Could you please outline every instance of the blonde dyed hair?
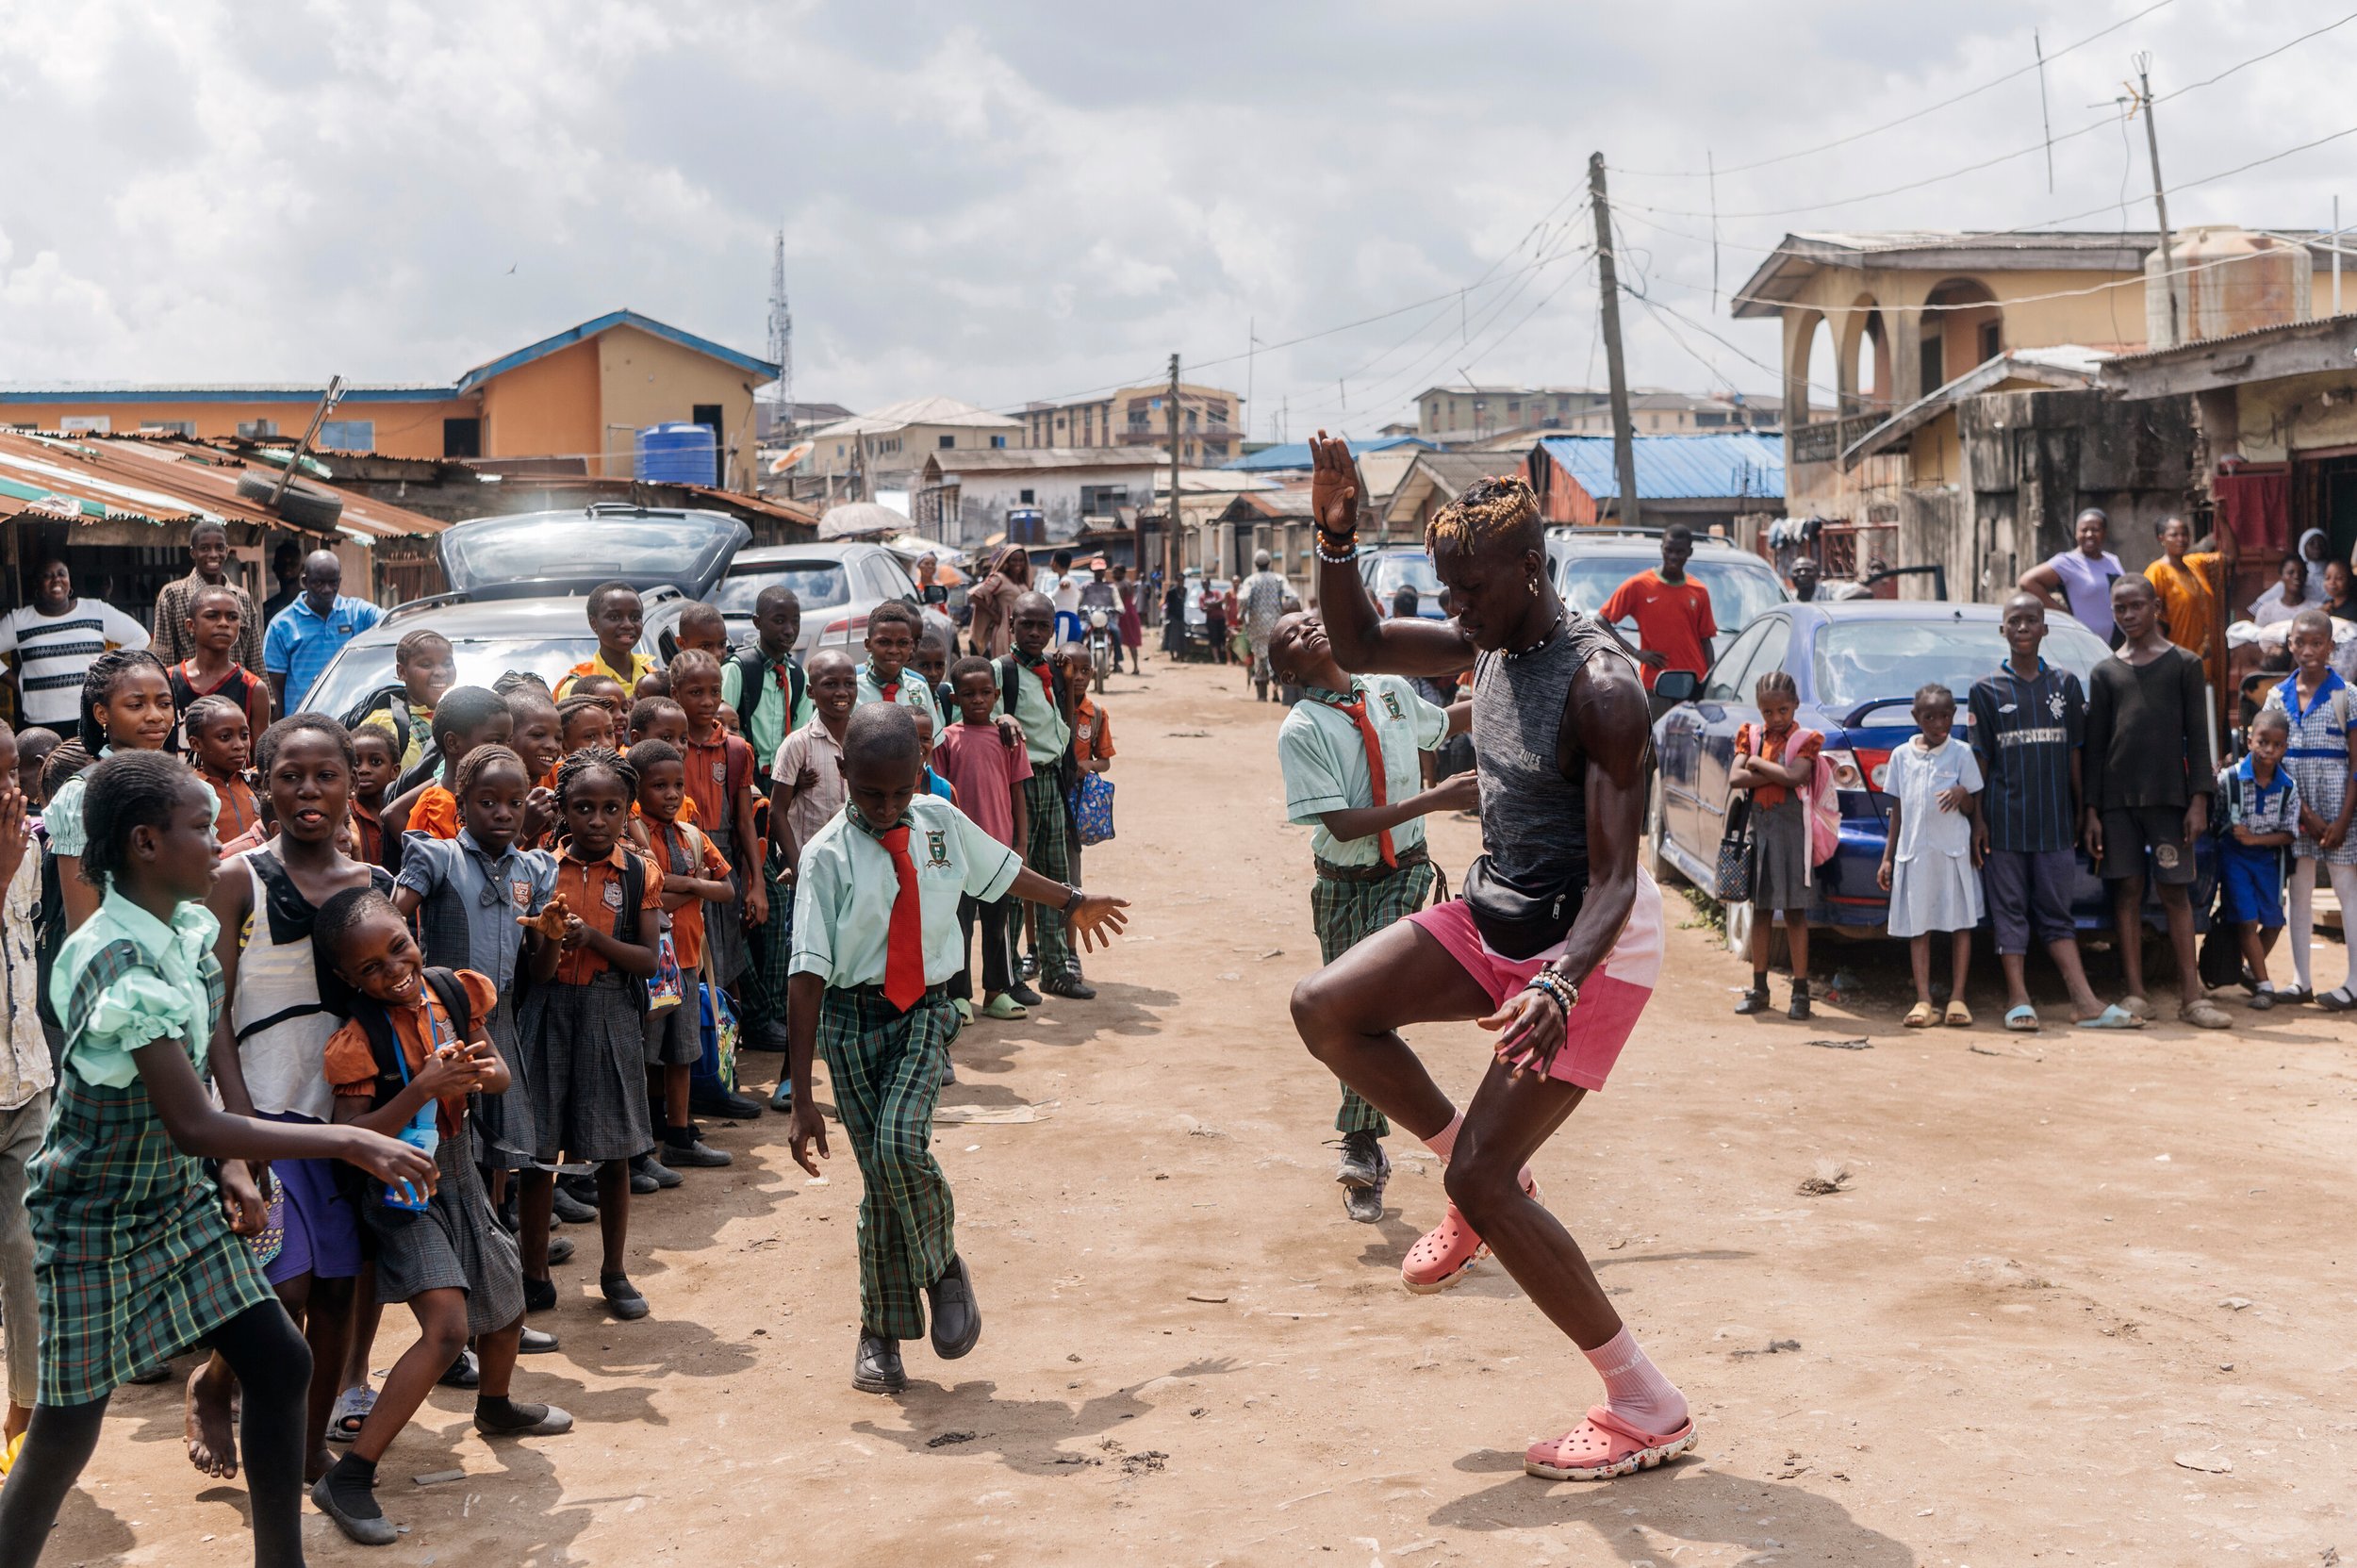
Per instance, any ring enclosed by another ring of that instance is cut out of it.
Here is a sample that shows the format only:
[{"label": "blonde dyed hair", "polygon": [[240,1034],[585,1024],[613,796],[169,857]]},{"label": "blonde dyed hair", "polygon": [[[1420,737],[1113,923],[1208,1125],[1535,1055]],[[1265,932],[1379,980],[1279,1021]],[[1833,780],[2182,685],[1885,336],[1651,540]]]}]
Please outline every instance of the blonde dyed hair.
[{"label": "blonde dyed hair", "polygon": [[1542,539],[1538,504],[1529,484],[1518,475],[1478,478],[1456,500],[1436,513],[1426,531],[1426,549],[1446,548],[1467,552],[1491,547],[1539,549]]}]

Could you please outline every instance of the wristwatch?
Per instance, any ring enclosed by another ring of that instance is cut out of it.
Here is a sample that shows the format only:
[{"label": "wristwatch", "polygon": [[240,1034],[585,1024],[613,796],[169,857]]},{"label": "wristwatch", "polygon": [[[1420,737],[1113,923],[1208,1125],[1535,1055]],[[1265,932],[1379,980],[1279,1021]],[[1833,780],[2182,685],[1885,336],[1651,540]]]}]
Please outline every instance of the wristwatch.
[{"label": "wristwatch", "polygon": [[1062,908],[1062,913],[1068,915],[1085,896],[1083,890],[1076,884],[1065,884],[1067,897]]}]

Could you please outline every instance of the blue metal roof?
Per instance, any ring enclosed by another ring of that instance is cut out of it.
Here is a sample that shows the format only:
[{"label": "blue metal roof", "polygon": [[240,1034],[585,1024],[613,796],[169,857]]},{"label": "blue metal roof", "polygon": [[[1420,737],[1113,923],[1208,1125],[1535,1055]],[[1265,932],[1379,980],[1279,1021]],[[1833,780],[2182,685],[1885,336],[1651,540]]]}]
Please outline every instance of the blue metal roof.
[{"label": "blue metal roof", "polygon": [[[12,385],[0,387],[0,404],[103,403],[262,403],[314,404],[323,395],[326,388],[281,385],[245,387],[232,386],[116,385],[62,383],[45,387]],[[459,395],[457,388],[388,386],[385,387],[349,387],[339,395],[344,403],[395,403],[449,401]]]},{"label": "blue metal roof", "polygon": [[460,378],[457,388],[461,394],[472,391],[487,380],[577,343],[586,341],[618,325],[629,325],[649,334],[724,362],[768,381],[777,377],[781,367],[623,308],[582,323],[472,369]]},{"label": "blue metal roof", "polygon": [[[1309,445],[1306,441],[1274,445],[1223,465],[1228,470],[1254,471],[1311,469],[1312,463]],[[1351,442],[1353,451],[1360,454],[1384,451],[1405,445],[1410,445],[1428,450],[1437,450],[1436,443],[1412,436],[1395,436]]]},{"label": "blue metal roof", "polygon": [[[1782,435],[1746,432],[1705,435],[1638,435],[1632,438],[1640,501],[1749,496],[1780,501],[1786,493]],[[1538,443],[1583,489],[1599,502],[1618,497],[1613,438],[1607,436],[1545,437]]]}]

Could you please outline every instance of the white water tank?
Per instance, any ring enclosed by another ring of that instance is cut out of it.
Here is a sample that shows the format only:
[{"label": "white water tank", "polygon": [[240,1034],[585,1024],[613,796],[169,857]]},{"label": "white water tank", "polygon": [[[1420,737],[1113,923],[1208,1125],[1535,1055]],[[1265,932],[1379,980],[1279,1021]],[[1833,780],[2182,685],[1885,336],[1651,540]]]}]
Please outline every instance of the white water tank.
[{"label": "white water tank", "polygon": [[[2310,318],[2312,259],[2305,246],[2224,224],[2184,228],[2174,235],[2167,280],[2157,246],[2145,259],[2148,343],[2153,347],[2227,336]],[[2176,302],[2176,332],[2171,336],[2168,304],[2172,292]]]}]

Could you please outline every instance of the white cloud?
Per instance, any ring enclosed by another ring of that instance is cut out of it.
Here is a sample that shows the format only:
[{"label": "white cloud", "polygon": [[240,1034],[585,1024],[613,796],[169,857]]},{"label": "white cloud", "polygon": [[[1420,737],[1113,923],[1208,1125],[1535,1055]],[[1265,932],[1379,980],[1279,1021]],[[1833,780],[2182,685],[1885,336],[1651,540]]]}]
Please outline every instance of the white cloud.
[{"label": "white cloud", "polygon": [[[1319,418],[1366,428],[1466,362],[1485,378],[1581,383],[1596,374],[1582,190],[1589,151],[1606,149],[1639,283],[1759,359],[1774,358],[1773,328],[1728,321],[1722,300],[1787,228],[2014,225],[2099,207],[2072,226],[2147,225],[2149,181],[2140,137],[2109,124],[2057,143],[2051,196],[2041,153],[1907,193],[1779,216],[1732,217],[1889,187],[2031,143],[2041,134],[2035,72],[1842,148],[1745,171],[1739,166],[1897,118],[2029,63],[2034,26],[2050,54],[2150,4],[1997,1],[1970,10],[1858,4],[1247,7],[1200,0],[1178,17],[1053,0],[898,5],[399,0],[365,7],[183,0],[74,8],[0,0],[0,134],[14,153],[0,196],[0,377],[441,379],[523,341],[623,304],[746,348],[763,342],[768,232],[787,226],[800,395],[865,405],[937,390],[993,405],[1159,376],[1172,348],[1195,364],[1347,322],[1492,276],[1466,298],[1255,357],[1255,431],[1288,399],[1295,433]],[[2164,162],[2180,184],[2343,127],[2356,24],[2161,106]],[[2182,0],[2050,64],[2047,92],[2058,135],[2102,120],[2139,48],[2167,93],[2330,19],[2308,8]],[[2322,224],[2356,137],[2173,198],[2176,220]],[[1772,377],[1691,330],[1692,357],[1640,308],[1629,313],[1631,371],[1642,383],[1768,388]],[[1721,310],[1711,315],[1710,181],[1646,172],[1695,170],[1716,158]],[[1241,360],[1203,372],[1242,387]],[[1533,272],[1534,244],[1568,253]]]}]

